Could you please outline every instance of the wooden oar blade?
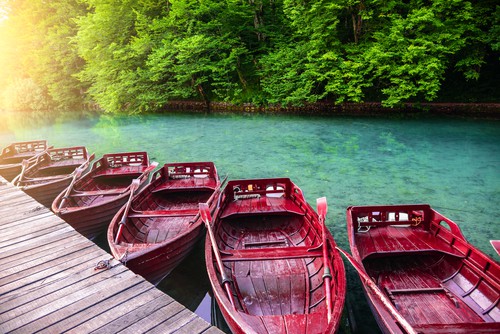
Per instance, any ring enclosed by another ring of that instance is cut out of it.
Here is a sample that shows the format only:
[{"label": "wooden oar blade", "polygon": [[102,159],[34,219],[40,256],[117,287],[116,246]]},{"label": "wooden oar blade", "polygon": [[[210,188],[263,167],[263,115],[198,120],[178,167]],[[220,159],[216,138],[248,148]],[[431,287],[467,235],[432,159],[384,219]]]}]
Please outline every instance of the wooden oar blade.
[{"label": "wooden oar blade", "polygon": [[74,178],[78,178],[83,172],[83,169],[79,167],[77,167],[74,171]]},{"label": "wooden oar blade", "polygon": [[200,216],[205,223],[210,223],[212,219],[211,216],[209,207],[207,203],[199,203]]},{"label": "wooden oar blade", "polygon": [[326,197],[322,197],[317,199],[317,209],[318,215],[324,219],[326,217],[328,209]]},{"label": "wooden oar blade", "polygon": [[133,179],[131,184],[131,188],[133,189],[132,191],[136,190],[139,186],[141,181],[140,179]]}]

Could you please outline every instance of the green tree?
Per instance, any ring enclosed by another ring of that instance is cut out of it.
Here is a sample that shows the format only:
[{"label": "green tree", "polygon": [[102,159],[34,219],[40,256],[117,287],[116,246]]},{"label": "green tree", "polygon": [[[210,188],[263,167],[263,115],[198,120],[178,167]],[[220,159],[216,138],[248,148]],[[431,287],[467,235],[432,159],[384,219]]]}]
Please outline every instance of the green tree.
[{"label": "green tree", "polygon": [[243,38],[253,22],[252,13],[250,6],[235,0],[220,1],[172,0],[168,15],[156,22],[153,28],[155,32],[160,32],[161,40],[153,49],[146,64],[146,75],[154,82],[156,89],[163,92],[163,103],[172,98],[186,98],[201,97],[208,104],[213,97],[219,100],[236,102],[240,100],[247,83],[246,75],[251,75],[251,70],[248,46],[249,41]]},{"label": "green tree", "polygon": [[[37,87],[36,95],[42,94],[44,103],[36,108],[49,108],[72,109],[81,107],[83,100],[83,92],[84,88],[74,76],[83,64],[77,54],[76,49],[69,39],[76,34],[76,26],[73,19],[83,13],[85,9],[77,0],[69,1],[57,0],[48,2],[40,0],[5,0],[4,5],[8,13],[8,18],[0,22],[0,32],[2,44],[2,53],[0,57],[4,87],[9,87],[9,93],[12,89],[23,87],[22,92],[26,92],[27,87]],[[32,85],[20,85],[19,82],[31,82]],[[16,108],[11,102],[9,108]]]},{"label": "green tree", "polygon": [[[337,102],[348,101],[362,102],[368,94],[381,94],[382,102],[391,106],[409,100],[434,100],[438,96],[446,71],[460,70],[467,78],[476,78],[484,61],[485,31],[478,28],[478,24],[493,8],[462,0],[408,1],[349,0],[329,1],[324,0],[310,1],[284,0],[284,11],[294,32],[293,36],[262,58],[263,90],[268,94],[270,101],[281,101],[287,103],[313,102],[325,98],[334,98]],[[274,66],[280,59],[285,59],[284,63]]]}]

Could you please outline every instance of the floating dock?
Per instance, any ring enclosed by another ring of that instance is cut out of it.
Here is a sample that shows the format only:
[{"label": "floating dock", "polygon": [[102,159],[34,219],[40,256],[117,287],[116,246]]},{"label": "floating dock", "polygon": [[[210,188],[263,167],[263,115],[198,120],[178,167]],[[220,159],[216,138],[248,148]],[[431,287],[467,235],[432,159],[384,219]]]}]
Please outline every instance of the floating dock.
[{"label": "floating dock", "polygon": [[68,331],[75,333],[205,333],[209,334],[222,332],[131,271],[110,255],[75,230],[45,207],[0,177],[0,333],[60,333]]}]

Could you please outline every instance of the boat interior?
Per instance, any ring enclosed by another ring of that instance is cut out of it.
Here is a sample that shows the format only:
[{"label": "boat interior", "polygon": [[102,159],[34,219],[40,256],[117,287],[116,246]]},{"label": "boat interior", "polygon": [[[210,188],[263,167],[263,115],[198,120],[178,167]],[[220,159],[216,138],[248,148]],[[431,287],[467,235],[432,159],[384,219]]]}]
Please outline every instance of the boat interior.
[{"label": "boat interior", "polygon": [[55,176],[61,176],[70,174],[78,167],[85,163],[89,157],[85,147],[73,147],[71,148],[51,149],[37,158],[35,163],[27,169],[24,174],[24,178],[41,178]]},{"label": "boat interior", "polygon": [[[297,196],[301,191],[285,179],[269,183],[250,183],[243,181],[237,184],[230,180],[224,194],[231,198],[224,203],[220,220],[217,224],[215,233],[225,270],[231,277],[239,311],[250,316],[261,316],[267,326],[287,327],[286,323],[296,321],[296,315],[309,315],[309,326],[313,321],[321,322],[320,317],[314,320],[316,314],[326,313],[323,277],[322,238],[321,232],[317,227],[317,217],[307,209],[302,196]],[[336,291],[337,273],[330,258],[330,265],[332,269],[332,293]]]},{"label": "boat interior", "polygon": [[354,231],[354,239],[365,269],[405,318],[416,328],[426,329],[470,323],[476,324],[474,328],[479,330],[480,326],[487,327],[500,321],[500,285],[498,279],[500,275],[500,265],[478,251],[466,241],[455,223],[426,206],[410,206],[412,207],[364,208],[351,211]]},{"label": "boat interior", "polygon": [[215,166],[210,161],[201,163],[185,163],[167,164],[154,174],[152,184],[146,188],[132,202],[131,209],[128,215],[128,221],[122,233],[122,241],[127,243],[142,244],[160,243],[175,238],[189,230],[198,217],[199,209],[199,203],[205,203],[211,200],[219,183]]},{"label": "boat interior", "polygon": [[13,143],[3,149],[0,155],[0,164],[8,164],[21,163],[24,159],[28,159],[39,153],[40,153],[47,149],[47,144],[46,140],[41,140],[37,141],[21,142]]},{"label": "boat interior", "polygon": [[128,192],[133,179],[140,178],[149,166],[149,160],[146,152],[134,152],[132,153],[127,153],[107,154],[93,164],[92,169],[80,179],[76,182],[72,192],[67,201],[67,207],[86,207],[110,201],[114,197],[123,195]]}]

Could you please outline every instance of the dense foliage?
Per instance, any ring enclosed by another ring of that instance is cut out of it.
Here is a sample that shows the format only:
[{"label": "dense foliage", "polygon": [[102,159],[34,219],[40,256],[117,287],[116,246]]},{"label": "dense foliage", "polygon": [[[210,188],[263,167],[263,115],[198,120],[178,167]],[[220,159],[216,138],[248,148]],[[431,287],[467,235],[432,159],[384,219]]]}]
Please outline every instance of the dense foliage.
[{"label": "dense foliage", "polygon": [[94,105],[111,112],[138,112],[160,110],[168,101],[181,99],[224,102],[237,103],[300,105],[306,102],[326,101],[345,102],[380,101],[389,106],[411,101],[498,101],[499,84],[495,74],[500,68],[500,7],[492,0],[230,0],[50,0],[0,0],[0,72],[0,90],[3,96],[3,107],[10,109],[76,109]]}]

